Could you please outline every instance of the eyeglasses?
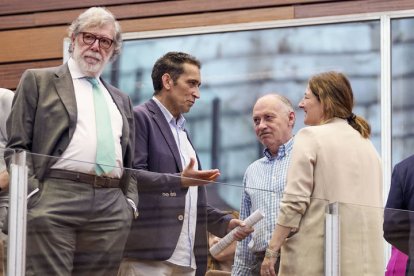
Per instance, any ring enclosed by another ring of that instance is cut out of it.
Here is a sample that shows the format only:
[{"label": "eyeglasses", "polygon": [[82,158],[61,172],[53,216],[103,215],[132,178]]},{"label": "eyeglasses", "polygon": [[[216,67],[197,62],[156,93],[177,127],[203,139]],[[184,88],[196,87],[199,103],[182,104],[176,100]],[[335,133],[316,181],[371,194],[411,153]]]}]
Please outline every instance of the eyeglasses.
[{"label": "eyeglasses", "polygon": [[98,36],[88,32],[81,32],[83,41],[85,44],[90,45],[94,44],[97,39],[99,42],[99,46],[103,49],[109,49],[112,45],[114,41],[113,40],[106,37]]}]

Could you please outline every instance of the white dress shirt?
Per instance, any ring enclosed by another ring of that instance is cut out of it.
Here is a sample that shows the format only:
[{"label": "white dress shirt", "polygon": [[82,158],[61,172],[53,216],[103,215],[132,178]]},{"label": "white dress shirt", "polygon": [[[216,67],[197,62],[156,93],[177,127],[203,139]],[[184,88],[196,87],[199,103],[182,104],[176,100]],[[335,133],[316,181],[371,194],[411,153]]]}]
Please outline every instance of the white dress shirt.
[{"label": "white dress shirt", "polygon": [[[195,257],[193,250],[194,246],[197,212],[198,187],[194,186],[188,188],[186,196],[186,201],[184,213],[183,226],[175,249],[171,257],[167,261],[177,265],[189,267],[196,269]],[[194,167],[197,171],[198,166],[196,154],[187,136],[187,134],[184,130],[185,123],[185,119],[182,115],[177,119],[167,110],[159,100],[154,97],[152,98],[161,110],[170,127],[180,154],[181,162],[183,168],[190,163],[190,158],[194,158],[196,160]]]},{"label": "white dress shirt", "polygon": [[[95,174],[95,170],[97,142],[94,106],[92,85],[87,81],[74,60],[71,58],[68,62],[68,66],[72,77],[76,99],[77,113],[77,118],[76,127],[71,141],[59,160],[51,167],[55,169],[61,169],[91,174]],[[114,178],[120,178],[122,174],[122,165],[123,167],[121,140],[123,123],[121,114],[111,96],[105,87],[98,78],[101,90],[104,94],[107,102],[110,113],[112,129],[114,137],[115,146],[116,162],[117,168],[105,175]]]}]

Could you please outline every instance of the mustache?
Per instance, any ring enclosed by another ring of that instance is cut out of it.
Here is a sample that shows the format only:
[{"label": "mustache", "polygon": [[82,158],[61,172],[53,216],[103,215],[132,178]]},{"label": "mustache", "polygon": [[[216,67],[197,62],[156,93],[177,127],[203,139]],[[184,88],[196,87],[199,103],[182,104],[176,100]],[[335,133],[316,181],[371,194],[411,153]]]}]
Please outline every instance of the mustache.
[{"label": "mustache", "polygon": [[98,53],[94,52],[87,52],[86,51],[85,56],[89,56],[90,57],[95,58],[101,61],[102,60],[102,56]]}]

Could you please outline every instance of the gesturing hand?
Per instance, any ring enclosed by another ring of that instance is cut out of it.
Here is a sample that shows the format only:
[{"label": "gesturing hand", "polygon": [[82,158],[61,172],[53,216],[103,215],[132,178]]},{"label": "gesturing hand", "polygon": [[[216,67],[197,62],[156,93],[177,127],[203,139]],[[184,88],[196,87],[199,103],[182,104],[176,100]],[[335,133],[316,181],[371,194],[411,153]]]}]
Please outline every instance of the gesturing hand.
[{"label": "gesturing hand", "polygon": [[181,185],[184,187],[205,185],[215,181],[220,175],[220,173],[218,169],[206,170],[195,170],[194,167],[195,163],[195,159],[191,157],[189,164],[186,166],[181,174]]}]

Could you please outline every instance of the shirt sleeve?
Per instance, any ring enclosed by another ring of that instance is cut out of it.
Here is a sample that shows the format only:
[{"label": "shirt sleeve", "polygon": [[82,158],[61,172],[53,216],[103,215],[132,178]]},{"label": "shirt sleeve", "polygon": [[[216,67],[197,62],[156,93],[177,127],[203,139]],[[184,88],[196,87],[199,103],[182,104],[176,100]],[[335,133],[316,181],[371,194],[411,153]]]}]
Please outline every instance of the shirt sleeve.
[{"label": "shirt sleeve", "polygon": [[318,144],[310,128],[304,128],[295,136],[295,144],[292,151],[291,163],[288,169],[287,180],[284,195],[281,202],[280,211],[277,224],[287,227],[294,228],[298,228],[302,218],[310,203],[310,199],[314,188],[314,181],[313,176],[316,163]]}]

